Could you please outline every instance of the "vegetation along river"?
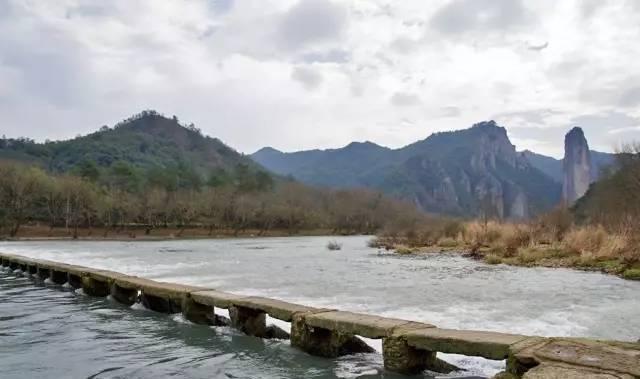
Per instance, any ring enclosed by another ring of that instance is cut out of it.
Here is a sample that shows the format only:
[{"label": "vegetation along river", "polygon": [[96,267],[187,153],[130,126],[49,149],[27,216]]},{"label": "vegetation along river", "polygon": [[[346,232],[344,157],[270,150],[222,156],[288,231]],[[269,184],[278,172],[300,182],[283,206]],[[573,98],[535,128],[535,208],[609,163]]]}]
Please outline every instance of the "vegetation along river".
[{"label": "vegetation along river", "polygon": [[[440,327],[487,330],[549,336],[579,336],[636,341],[640,336],[640,282],[626,281],[613,276],[562,269],[508,267],[503,265],[491,266],[454,255],[397,256],[366,247],[367,237],[346,237],[337,239],[343,246],[342,251],[327,251],[326,244],[333,237],[291,237],[277,238],[136,242],[41,241],[0,243],[0,251],[111,270],[158,280],[205,286],[241,294],[266,296],[313,306],[328,307],[432,323]],[[95,378],[139,377],[248,378],[394,378],[398,376],[383,371],[381,354],[362,354],[333,360],[313,357],[291,348],[287,341],[255,339],[227,327],[212,328],[189,324],[178,315],[168,316],[148,311],[138,305],[128,308],[108,299],[89,298],[81,293],[47,284],[34,285],[32,280],[1,271],[0,276],[0,357],[2,378],[46,377]],[[487,377],[501,370],[505,363],[461,356],[441,355],[445,359],[466,369],[448,377]],[[379,341],[367,341],[379,350]]]}]

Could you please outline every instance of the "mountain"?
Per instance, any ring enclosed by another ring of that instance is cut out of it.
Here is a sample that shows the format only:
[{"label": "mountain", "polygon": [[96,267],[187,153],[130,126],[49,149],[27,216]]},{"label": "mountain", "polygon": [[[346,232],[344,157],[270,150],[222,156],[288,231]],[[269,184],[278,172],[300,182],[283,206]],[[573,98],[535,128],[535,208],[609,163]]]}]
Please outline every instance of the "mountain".
[{"label": "mountain", "polygon": [[[529,161],[532,165],[559,183],[562,183],[564,179],[563,166],[563,160],[535,153],[526,149],[523,154]],[[613,164],[615,159],[615,154],[600,152],[594,150],[590,150],[592,167],[591,174],[591,181],[594,182],[598,180],[602,171]]]},{"label": "mountain", "polygon": [[0,139],[0,159],[16,160],[39,165],[49,171],[61,173],[81,169],[87,165],[96,165],[98,170],[107,170],[118,165],[125,164],[138,171],[164,173],[168,171],[189,172],[206,180],[215,173],[220,176],[231,176],[239,170],[267,173],[266,171],[249,158],[237,152],[217,139],[202,135],[193,125],[187,126],[181,125],[176,117],[168,118],[154,111],[145,111],[121,122],[111,128],[105,126],[96,132],[69,140],[43,143],[37,143],[27,139]]},{"label": "mountain", "polygon": [[516,152],[507,135],[506,130],[492,121],[477,123],[469,129],[434,134],[426,139],[399,149],[388,149],[369,142],[352,144],[340,149],[306,151],[293,153],[283,153],[271,148],[262,149],[251,156],[256,161],[275,173],[292,176],[306,183],[336,187],[367,187],[379,190],[413,202],[424,210],[437,213],[466,216],[491,213],[496,216],[507,218],[523,218],[552,206],[560,200],[561,186],[532,165],[523,155]]},{"label": "mountain", "polygon": [[311,185],[345,188],[362,186],[361,179],[353,174],[371,170],[373,165],[384,162],[390,158],[392,150],[369,142],[354,142],[342,149],[314,150],[290,153],[284,153],[270,147],[264,148],[251,155],[252,159],[275,173],[294,176],[298,180]]},{"label": "mountain", "polygon": [[588,143],[582,129],[578,127],[574,127],[565,135],[565,155],[563,161],[563,199],[567,204],[572,205],[587,192],[592,180],[592,169],[591,156]]},{"label": "mountain", "polygon": [[559,183],[562,183],[564,179],[563,168],[563,163],[562,159],[558,159],[533,152],[529,150],[522,151],[522,155],[535,167],[539,170]]}]

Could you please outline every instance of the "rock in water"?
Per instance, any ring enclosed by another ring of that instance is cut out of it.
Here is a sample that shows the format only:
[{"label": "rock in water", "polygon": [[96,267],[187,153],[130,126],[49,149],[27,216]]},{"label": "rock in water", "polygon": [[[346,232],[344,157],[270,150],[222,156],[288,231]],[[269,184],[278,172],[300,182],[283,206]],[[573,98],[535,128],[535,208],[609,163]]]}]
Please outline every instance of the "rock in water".
[{"label": "rock in water", "polygon": [[586,193],[591,183],[592,169],[591,158],[588,143],[581,128],[575,126],[565,137],[565,155],[563,163],[564,170],[563,199],[567,205],[571,205]]}]

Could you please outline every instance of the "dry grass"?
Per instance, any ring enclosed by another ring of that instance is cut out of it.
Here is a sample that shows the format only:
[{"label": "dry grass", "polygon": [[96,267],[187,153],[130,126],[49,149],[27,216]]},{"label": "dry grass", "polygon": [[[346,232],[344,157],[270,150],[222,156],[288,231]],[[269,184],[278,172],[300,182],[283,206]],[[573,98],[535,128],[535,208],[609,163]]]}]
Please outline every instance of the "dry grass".
[{"label": "dry grass", "polygon": [[629,278],[635,278],[640,266],[640,238],[631,236],[622,232],[611,231],[599,225],[575,226],[565,211],[558,210],[530,223],[504,223],[491,221],[486,223],[476,221],[464,222],[447,221],[445,225],[430,224],[401,236],[396,235],[393,239],[381,237],[377,239],[378,246],[393,247],[400,253],[408,254],[420,250],[415,248],[438,248],[436,249],[422,249],[422,251],[454,250],[468,251],[490,264],[505,264],[529,266],[566,267],[600,270],[620,275]]},{"label": "dry grass", "polygon": [[608,233],[602,226],[587,226],[585,227],[575,228],[569,231],[561,242],[564,249],[578,254],[585,259],[601,260],[605,260],[622,257],[625,253],[633,251],[633,247],[631,239],[625,235]]}]

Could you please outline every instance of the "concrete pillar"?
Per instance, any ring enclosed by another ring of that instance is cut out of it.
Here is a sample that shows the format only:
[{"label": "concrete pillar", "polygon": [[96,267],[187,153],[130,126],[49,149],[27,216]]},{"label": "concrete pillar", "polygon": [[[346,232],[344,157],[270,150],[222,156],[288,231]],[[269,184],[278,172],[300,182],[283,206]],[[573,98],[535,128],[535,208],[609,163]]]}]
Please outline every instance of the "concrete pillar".
[{"label": "concrete pillar", "polygon": [[56,284],[61,285],[67,282],[67,276],[68,278],[67,272],[56,270],[50,270],[50,278],[52,282]]},{"label": "concrete pillar", "polygon": [[248,335],[259,337],[264,337],[267,335],[266,318],[266,314],[261,311],[238,306],[231,306],[229,309],[229,313],[231,321],[231,325]]},{"label": "concrete pillar", "polygon": [[200,304],[196,302],[189,296],[185,296],[182,303],[182,312],[185,318],[190,321],[196,324],[207,325],[216,325],[216,319],[213,306],[206,305]]},{"label": "concrete pillar", "polygon": [[110,295],[117,301],[125,305],[130,306],[137,302],[138,298],[138,289],[133,289],[120,287],[116,283],[112,283],[110,291]]},{"label": "concrete pillar", "polygon": [[110,286],[107,281],[103,281],[97,280],[89,276],[83,276],[81,281],[82,287],[84,293],[90,296],[101,297],[107,297],[110,293]]},{"label": "concrete pillar", "polygon": [[8,267],[10,263],[8,259],[3,257],[0,257],[0,263],[2,267]]},{"label": "concrete pillar", "polygon": [[300,349],[312,355],[331,358],[349,354],[362,353],[370,353],[376,351],[363,341],[355,336],[350,334],[346,334],[322,328],[312,327],[306,324],[304,320],[304,315],[294,315],[291,325],[291,345]]}]

